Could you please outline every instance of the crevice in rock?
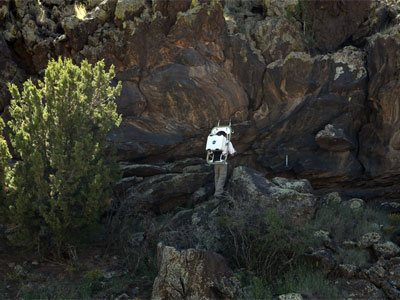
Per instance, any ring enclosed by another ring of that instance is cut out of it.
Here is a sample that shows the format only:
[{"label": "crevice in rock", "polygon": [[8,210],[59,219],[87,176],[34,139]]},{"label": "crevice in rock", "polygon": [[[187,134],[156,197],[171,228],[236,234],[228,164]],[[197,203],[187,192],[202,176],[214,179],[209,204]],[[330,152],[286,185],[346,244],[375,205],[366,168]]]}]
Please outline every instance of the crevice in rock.
[{"label": "crevice in rock", "polygon": [[265,17],[264,10],[265,9],[261,6],[254,6],[251,8],[251,12],[255,14],[258,14],[264,17]]},{"label": "crevice in rock", "polygon": [[[368,57],[366,54],[365,58],[365,62],[364,66],[366,71],[366,75],[367,79],[366,78],[365,93],[365,106],[366,122],[364,125],[369,123],[370,121],[370,116],[371,112],[368,105],[369,97],[369,88],[368,88],[370,80],[369,76],[368,63]],[[364,126],[362,124],[359,129],[356,135],[357,143],[356,158],[360,165],[362,169],[362,174],[365,175],[366,169],[366,168],[359,156],[360,156],[361,143],[360,142],[360,134]]]}]

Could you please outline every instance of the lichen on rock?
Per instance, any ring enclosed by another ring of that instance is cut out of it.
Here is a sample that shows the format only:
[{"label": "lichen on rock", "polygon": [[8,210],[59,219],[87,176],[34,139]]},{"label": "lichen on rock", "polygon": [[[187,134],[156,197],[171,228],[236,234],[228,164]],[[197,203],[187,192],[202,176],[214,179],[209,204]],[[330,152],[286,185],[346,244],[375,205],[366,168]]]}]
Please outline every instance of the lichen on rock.
[{"label": "lichen on rock", "polygon": [[118,20],[124,20],[129,16],[136,16],[140,15],[142,11],[146,8],[146,1],[144,0],[118,0],[115,10],[115,19]]},{"label": "lichen on rock", "polygon": [[193,249],[189,249],[180,251],[174,248],[159,243],[157,247],[159,271],[153,285],[152,300],[179,299],[183,298],[188,300],[209,299],[237,299],[241,297],[242,293],[239,281],[227,265],[223,257],[216,253],[205,251],[197,251]]}]

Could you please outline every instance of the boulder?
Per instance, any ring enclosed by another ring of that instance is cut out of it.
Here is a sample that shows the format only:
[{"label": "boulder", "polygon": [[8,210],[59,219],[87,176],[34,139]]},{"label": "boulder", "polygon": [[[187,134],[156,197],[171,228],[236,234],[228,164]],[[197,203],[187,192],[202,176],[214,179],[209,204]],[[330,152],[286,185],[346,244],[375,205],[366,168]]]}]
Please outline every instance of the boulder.
[{"label": "boulder", "polygon": [[341,246],[345,249],[356,249],[358,245],[357,242],[348,240],[346,240],[342,242]]},{"label": "boulder", "polygon": [[75,53],[83,49],[84,45],[86,45],[88,41],[89,36],[94,33],[97,28],[98,24],[98,19],[94,17],[86,16],[83,20],[79,19],[76,15],[71,15],[73,16],[66,17],[62,20],[61,24],[63,29],[65,33],[68,38],[68,44],[75,52]]},{"label": "boulder", "polygon": [[176,22],[176,20],[178,12],[182,11],[183,12],[187,11],[190,7],[193,1],[189,0],[176,1],[172,0],[154,0],[152,6],[153,10],[158,11],[160,11],[162,15],[167,17],[166,27],[169,28]]},{"label": "boulder", "polygon": [[348,200],[346,204],[350,207],[348,208],[355,209],[353,210],[359,209],[365,206],[365,204],[364,200],[363,200],[359,198],[353,198],[349,200]]},{"label": "boulder", "polygon": [[158,257],[158,274],[153,285],[152,300],[183,299],[193,300],[202,299],[239,299],[242,295],[239,281],[234,275],[227,265],[223,257],[217,253],[206,251],[198,251],[193,249],[189,249],[180,251],[174,248],[159,243],[157,247]]},{"label": "boulder", "polygon": [[106,22],[111,20],[114,15],[115,11],[115,8],[118,1],[116,0],[98,0],[94,1],[89,1],[89,5],[90,3],[93,9],[89,12],[89,15],[94,17],[94,18],[98,19],[100,24],[104,24]]},{"label": "boulder", "polygon": [[222,35],[226,35],[227,30],[223,13],[224,13],[222,5],[220,1],[211,1],[207,3],[207,1],[202,2],[198,1],[186,11],[177,12],[176,21],[171,28],[168,35],[171,40],[176,43],[187,46],[192,45],[200,40],[206,44],[217,40]]},{"label": "boulder", "polygon": [[358,246],[362,248],[366,248],[371,247],[376,244],[380,242],[382,240],[382,236],[379,233],[375,232],[370,232],[363,235],[358,242]]},{"label": "boulder", "polygon": [[305,185],[304,181],[287,180],[286,182],[281,178],[274,179],[279,185],[275,184],[274,181],[270,181],[264,177],[262,173],[246,167],[241,166],[235,168],[229,183],[228,188],[229,193],[241,201],[250,201],[257,204],[263,209],[274,208],[280,213],[285,214],[289,213],[290,217],[297,220],[307,219],[312,217],[315,211],[316,197],[309,193],[309,186],[305,192],[301,187],[300,192],[295,189]]},{"label": "boulder", "polygon": [[345,299],[359,299],[372,300],[381,299],[383,300],[388,298],[383,291],[367,280],[354,279],[352,280],[347,280],[343,281],[341,285],[343,294],[345,295]]},{"label": "boulder", "polygon": [[282,18],[287,17],[288,12],[289,12],[293,13],[298,5],[298,1],[294,0],[283,1],[277,0],[272,0],[265,3],[266,9],[266,13],[268,17],[280,17]]},{"label": "boulder", "polygon": [[221,212],[219,208],[222,204],[220,200],[214,199],[205,202],[193,209],[188,209],[180,211],[164,223],[159,231],[159,241],[179,249],[193,248],[197,250],[204,250],[218,252],[220,253],[223,249],[223,245],[222,241],[224,237],[218,225],[218,219],[221,215]]},{"label": "boulder", "polygon": [[353,279],[355,277],[357,270],[357,266],[350,264],[339,264],[336,268],[335,272],[338,276],[349,279]]},{"label": "boulder", "polygon": [[289,189],[294,190],[300,193],[309,193],[309,194],[313,193],[313,189],[310,183],[307,179],[291,179],[279,177],[273,177],[272,182],[284,189]]},{"label": "boulder", "polygon": [[343,129],[336,127],[331,124],[327,124],[324,129],[318,132],[315,139],[320,148],[329,151],[338,151],[355,150],[355,142],[353,141],[345,134]]},{"label": "boulder", "polygon": [[327,194],[322,197],[322,203],[325,205],[338,204],[342,203],[342,199],[339,193],[337,192],[332,192]]},{"label": "boulder", "polygon": [[388,241],[384,243],[377,243],[373,245],[373,248],[377,256],[379,257],[381,256],[385,258],[389,258],[393,257],[398,256],[400,255],[400,247],[390,241]]},{"label": "boulder", "polygon": [[129,207],[133,210],[141,209],[153,211],[157,213],[164,213],[172,210],[179,206],[181,206],[188,203],[191,195],[211,181],[212,170],[208,166],[204,165],[199,168],[186,169],[181,173],[168,173],[147,177],[139,183],[129,188],[126,192],[126,200]]},{"label": "boulder", "polygon": [[127,0],[118,0],[116,4],[115,10],[114,15],[115,13],[115,20],[118,20],[123,21],[127,19],[133,19],[134,17],[138,17],[146,7],[146,1],[144,0],[137,0],[133,1]]},{"label": "boulder", "polygon": [[399,270],[400,272],[400,261],[399,257],[391,258],[389,260],[382,257],[372,266],[366,270],[362,270],[359,275],[360,278],[368,280],[376,286],[381,288],[389,299],[399,299],[400,293]]},{"label": "boulder", "polygon": [[311,253],[307,253],[303,255],[303,258],[312,266],[317,268],[326,275],[335,270],[336,266],[336,262],[331,252],[331,251],[323,249],[317,249]]},{"label": "boulder", "polygon": [[[252,28],[250,34],[255,39],[256,48],[260,50],[265,60],[266,64],[268,64],[276,60],[285,58],[290,52],[306,52],[306,46],[304,38],[302,35],[301,23],[293,21],[291,22],[285,18],[279,17],[268,17],[263,20],[258,21]],[[291,1],[279,1],[283,3],[287,3]]]},{"label": "boulder", "polygon": [[399,295],[400,287],[400,259],[399,257],[395,257],[390,259],[387,265],[388,279],[388,280],[393,287],[397,290],[397,295]]}]

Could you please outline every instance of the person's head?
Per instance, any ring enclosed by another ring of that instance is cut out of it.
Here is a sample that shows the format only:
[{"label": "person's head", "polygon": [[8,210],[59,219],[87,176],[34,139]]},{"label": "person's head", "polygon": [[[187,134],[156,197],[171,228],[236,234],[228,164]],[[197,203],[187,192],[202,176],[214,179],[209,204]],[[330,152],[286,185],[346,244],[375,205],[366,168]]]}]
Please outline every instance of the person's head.
[{"label": "person's head", "polygon": [[220,131],[216,134],[219,136],[224,136],[226,138],[227,135],[226,134],[224,131]]}]

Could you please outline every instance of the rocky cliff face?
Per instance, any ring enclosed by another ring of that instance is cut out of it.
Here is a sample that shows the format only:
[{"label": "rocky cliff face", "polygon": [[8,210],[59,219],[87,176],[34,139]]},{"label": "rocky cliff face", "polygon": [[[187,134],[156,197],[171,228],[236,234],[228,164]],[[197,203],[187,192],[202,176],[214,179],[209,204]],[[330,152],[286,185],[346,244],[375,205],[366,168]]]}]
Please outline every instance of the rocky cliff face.
[{"label": "rocky cliff face", "polygon": [[0,111],[4,110],[10,98],[5,83],[9,81],[21,82],[29,76],[40,77],[49,59],[62,55],[71,58],[78,63],[85,58],[92,62],[102,59],[116,66],[117,79],[123,82],[122,93],[117,102],[124,121],[114,137],[123,136],[119,149],[120,159],[134,163],[159,165],[188,158],[203,157],[206,136],[217,122],[228,123],[231,119],[235,131],[233,142],[240,154],[233,165],[244,164],[274,176],[308,178],[316,189],[341,189],[348,194],[374,198],[396,196],[400,188],[396,183],[400,165],[399,82],[398,78],[400,41],[399,4],[395,1],[315,1],[207,0],[203,1],[143,0],[90,0],[77,2],[70,0],[14,1],[0,0],[0,58],[3,68],[0,77]]}]

